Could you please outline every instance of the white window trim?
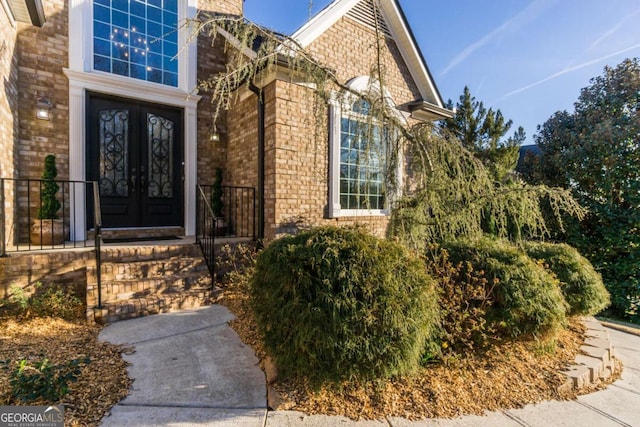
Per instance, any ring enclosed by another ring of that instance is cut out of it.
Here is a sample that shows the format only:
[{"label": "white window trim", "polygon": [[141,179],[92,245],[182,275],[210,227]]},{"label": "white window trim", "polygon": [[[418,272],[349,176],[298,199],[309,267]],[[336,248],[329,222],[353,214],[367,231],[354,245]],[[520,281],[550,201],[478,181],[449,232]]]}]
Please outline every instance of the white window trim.
[{"label": "white window trim", "polygon": [[[184,209],[184,226],[186,235],[195,235],[195,210],[197,174],[197,106],[200,96],[196,95],[197,90],[197,37],[191,37],[189,26],[181,25],[179,32],[179,68],[178,87],[175,87],[119,75],[93,70],[93,15],[92,0],[69,0],[69,68],[63,70],[69,81],[69,175],[71,180],[82,181],[86,179],[86,99],[88,91],[114,95],[142,101],[168,105],[184,109]],[[84,221],[86,209],[84,189],[79,189],[77,193],[70,196],[75,200],[77,222],[71,236],[73,240],[82,240],[86,238],[86,225]],[[197,16],[197,0],[180,0],[179,5],[179,22]]]},{"label": "white window trim", "polygon": [[[386,194],[386,209],[342,209],[340,201],[340,182],[341,120],[343,116],[343,111],[347,111],[355,100],[354,94],[346,93],[341,95],[335,94],[329,101],[329,200],[327,212],[329,218],[354,217],[378,217],[389,216],[391,211],[389,207],[400,197],[403,179],[403,154],[399,153],[399,159],[396,171],[397,188],[395,192]],[[373,92],[381,93],[379,83],[368,76],[360,76],[349,81],[347,85],[353,91],[362,93]],[[396,108],[388,91],[384,90],[384,99],[402,121],[406,121],[406,116]]]}]

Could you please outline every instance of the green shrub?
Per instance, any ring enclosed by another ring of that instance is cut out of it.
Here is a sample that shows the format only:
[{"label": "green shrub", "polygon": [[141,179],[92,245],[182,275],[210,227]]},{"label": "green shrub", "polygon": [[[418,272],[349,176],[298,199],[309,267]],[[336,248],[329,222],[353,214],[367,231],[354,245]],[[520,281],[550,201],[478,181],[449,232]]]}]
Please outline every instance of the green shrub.
[{"label": "green shrub", "polygon": [[57,213],[61,207],[61,203],[57,200],[56,196],[60,188],[58,184],[54,181],[57,176],[57,169],[55,163],[55,155],[50,154],[45,157],[44,164],[44,168],[42,176],[41,191],[41,199],[37,214],[37,219],[58,219]]},{"label": "green shrub", "polygon": [[22,403],[28,403],[38,401],[42,399],[51,402],[56,402],[69,392],[69,382],[76,382],[79,375],[80,375],[82,366],[90,363],[89,359],[75,359],[69,362],[58,365],[54,365],[46,358],[42,360],[31,362],[25,359],[20,360],[11,375],[9,382],[11,389],[13,398]]},{"label": "green shrub", "polygon": [[345,379],[365,380],[386,378],[410,372],[418,367],[423,353],[437,332],[439,316],[437,297],[433,280],[426,274],[423,262],[399,244],[379,239],[354,228],[322,227],[274,241],[258,256],[251,294],[251,301],[258,326],[264,337],[265,345],[283,375],[303,375],[316,384]]},{"label": "green shrub", "polygon": [[426,262],[428,274],[436,278],[441,311],[442,341],[441,346],[444,354],[452,352],[459,353],[481,349],[497,335],[494,326],[486,321],[487,311],[492,307],[491,295],[493,283],[486,278],[484,272],[476,270],[470,262],[462,262],[452,263],[446,250],[434,245],[429,248]]},{"label": "green shrub", "polygon": [[59,287],[53,286],[45,286],[39,282],[34,283],[35,292],[29,296],[22,287],[14,285],[10,287],[10,296],[8,300],[10,306],[16,314],[26,317],[55,317],[67,320],[75,320],[84,318],[85,312],[85,308],[83,303],[80,299]]},{"label": "green shrub", "polygon": [[493,305],[487,313],[487,319],[513,337],[526,333],[541,333],[559,328],[565,323],[566,304],[559,287],[559,281],[540,264],[531,259],[523,252],[507,241],[485,237],[474,241],[457,241],[443,245],[448,251],[453,262],[469,262],[477,270],[482,270],[489,281],[494,284],[490,295]]},{"label": "green shrub", "polygon": [[524,246],[525,250],[530,257],[544,262],[561,282],[561,290],[569,306],[569,315],[594,315],[608,306],[610,302],[610,296],[603,283],[601,276],[587,259],[580,255],[576,249],[566,244],[559,244],[536,242],[527,242]]}]

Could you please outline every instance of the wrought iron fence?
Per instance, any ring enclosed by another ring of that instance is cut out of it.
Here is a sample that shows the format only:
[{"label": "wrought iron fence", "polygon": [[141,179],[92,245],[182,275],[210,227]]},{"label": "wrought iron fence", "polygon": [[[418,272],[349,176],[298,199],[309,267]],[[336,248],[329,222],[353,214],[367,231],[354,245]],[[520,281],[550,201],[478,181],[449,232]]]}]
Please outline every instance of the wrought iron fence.
[{"label": "wrought iron fence", "polygon": [[[86,231],[89,224],[94,225],[96,221],[94,215],[88,215],[83,203],[79,203],[80,199],[87,202],[91,208],[89,212],[99,211],[99,196],[95,190],[97,183],[90,181],[77,181],[0,178],[0,257],[12,252],[65,249],[87,247],[94,247],[95,239],[89,240]],[[51,192],[51,185],[56,187],[49,199],[46,194]]]},{"label": "wrought iron fence", "polygon": [[[0,258],[14,252],[72,249],[73,248],[94,248],[96,255],[96,276],[98,291],[98,306],[101,307],[101,232],[102,228],[99,189],[96,181],[82,181],[0,178]],[[87,231],[89,226],[94,227],[93,239],[89,239]]]},{"label": "wrought iron fence", "polygon": [[251,187],[241,187],[197,185],[196,196],[196,241],[200,246],[212,276],[214,278],[215,262],[215,239],[230,238],[248,238],[255,239],[256,213],[255,189]]}]

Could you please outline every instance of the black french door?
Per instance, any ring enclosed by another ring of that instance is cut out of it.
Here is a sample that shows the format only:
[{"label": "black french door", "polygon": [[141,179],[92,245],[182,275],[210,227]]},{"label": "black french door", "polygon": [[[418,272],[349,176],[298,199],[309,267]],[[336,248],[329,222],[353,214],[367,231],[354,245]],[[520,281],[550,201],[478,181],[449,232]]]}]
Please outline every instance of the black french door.
[{"label": "black french door", "polygon": [[99,182],[103,227],[134,227],[183,226],[183,112],[179,109],[125,99],[93,94],[88,94],[87,119],[87,178]]}]

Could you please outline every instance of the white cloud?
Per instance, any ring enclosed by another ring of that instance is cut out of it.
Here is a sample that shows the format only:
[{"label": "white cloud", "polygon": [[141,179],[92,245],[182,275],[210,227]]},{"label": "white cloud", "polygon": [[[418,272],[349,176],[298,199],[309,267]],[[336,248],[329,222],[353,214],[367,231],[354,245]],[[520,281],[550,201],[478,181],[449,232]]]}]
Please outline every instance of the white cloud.
[{"label": "white cloud", "polygon": [[499,99],[503,100],[512,96],[523,92],[527,90],[540,85],[546,82],[561,76],[590,66],[635,49],[640,48],[640,43],[598,58],[587,61],[577,65],[565,68],[560,71],[550,75],[542,79],[507,93]]},{"label": "white cloud", "polygon": [[472,43],[465,48],[453,58],[440,74],[442,76],[446,75],[454,68],[463,62],[476,51],[491,41],[500,37],[504,34],[515,29],[520,29],[525,25],[535,20],[548,6],[557,0],[537,0],[532,2],[524,9],[517,14],[506,21],[498,27]]}]

